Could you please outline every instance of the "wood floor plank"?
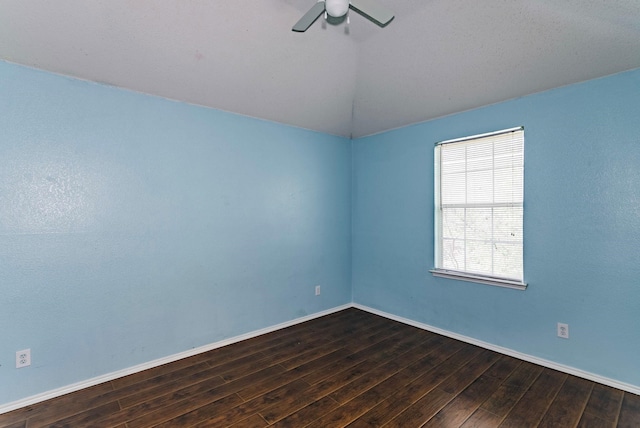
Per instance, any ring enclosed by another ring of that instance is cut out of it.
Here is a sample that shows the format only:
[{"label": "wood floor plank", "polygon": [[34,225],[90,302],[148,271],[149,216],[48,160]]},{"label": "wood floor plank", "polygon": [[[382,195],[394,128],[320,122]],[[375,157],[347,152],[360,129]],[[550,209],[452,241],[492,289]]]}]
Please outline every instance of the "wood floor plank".
[{"label": "wood floor plank", "polygon": [[[328,395],[339,403],[344,404],[332,411],[322,415],[307,426],[311,428],[319,428],[345,426],[360,416],[375,404],[381,400],[381,396],[375,393],[366,394],[372,387],[378,385],[382,381],[392,376],[413,363],[437,349],[437,339],[432,336],[426,336],[424,342],[418,344],[387,363],[379,366],[363,376]],[[358,400],[357,397],[365,397],[367,400]],[[435,347],[430,344],[436,343]]]},{"label": "wood floor plank", "polygon": [[550,369],[544,369],[540,375],[509,413],[500,426],[505,428],[510,427],[517,428],[536,427],[567,378],[567,375]]},{"label": "wood floor plank", "polygon": [[312,396],[307,390],[298,395],[293,395],[286,397],[268,408],[258,413],[267,423],[271,424],[275,423],[285,418],[310,404],[323,396],[318,397]]},{"label": "wood floor plank", "polygon": [[535,380],[542,372],[543,368],[523,361],[505,381],[481,406],[481,408],[502,418],[504,418],[520,399]]},{"label": "wood floor plank", "polygon": [[438,347],[433,345],[436,341],[436,337],[426,337],[424,342],[418,343],[404,352],[398,350],[396,358],[385,358],[386,363],[381,364],[360,378],[331,393],[331,397],[339,403],[343,404],[349,401],[406,367],[411,365],[432,352]]},{"label": "wood floor plank", "polygon": [[499,386],[501,381],[498,377],[486,376],[480,376],[463,391],[458,395],[423,426],[427,428],[458,427],[464,423],[479,407],[488,395],[492,394]]},{"label": "wood floor plank", "polygon": [[26,426],[26,420],[23,419],[23,420],[9,424],[3,425],[6,428],[25,428]]},{"label": "wood floor plank", "polygon": [[280,364],[287,369],[292,369],[303,365],[324,356],[332,353],[337,350],[341,350],[348,352],[347,346],[354,342],[353,337],[355,330],[360,335],[365,335],[385,338],[390,330],[390,326],[385,324],[383,321],[376,319],[349,325],[349,326],[320,334],[330,340],[324,340],[321,346],[315,346],[304,350],[293,355],[288,359],[281,359]]},{"label": "wood floor plank", "polygon": [[[183,390],[166,395],[126,410],[122,415],[127,421],[128,428],[135,428],[148,426],[152,423],[157,424],[178,416],[183,413],[189,412],[201,406],[206,405],[231,394],[236,394],[244,388],[255,383],[264,382],[283,373],[284,369],[279,366],[270,366],[259,372],[253,373],[235,381],[212,388],[207,389],[206,382],[198,385],[187,392]],[[157,410],[153,412],[147,411],[152,407]]]},{"label": "wood floor plank", "polygon": [[592,391],[584,411],[600,419],[611,422],[617,423],[623,397],[623,392],[617,389],[605,385],[595,384]]},{"label": "wood floor plank", "polygon": [[503,418],[485,410],[479,407],[459,428],[495,428],[499,426],[503,419]]},{"label": "wood floor plank", "polygon": [[[246,419],[250,419],[251,414],[257,414],[282,401],[289,397],[302,394],[305,389],[309,387],[307,383],[299,379],[293,381],[254,399],[240,404],[226,411],[225,413],[210,417],[196,426],[201,427],[214,427],[225,426],[238,423]],[[267,423],[261,416],[259,419],[265,424]]]},{"label": "wood floor plank", "polygon": [[332,368],[340,367],[339,361],[340,362],[348,358],[353,354],[349,350],[342,348],[343,349],[338,349],[328,354],[322,355],[299,366],[289,369],[288,372],[295,373],[302,377],[317,371],[330,372]]},{"label": "wood floor plank", "polygon": [[188,412],[179,415],[165,422],[153,426],[160,428],[186,427],[195,425],[217,415],[224,414],[244,401],[236,394],[232,394],[210,403],[196,408]]},{"label": "wood floor plank", "polygon": [[[230,345],[212,350],[195,357],[208,362],[211,367],[216,367],[234,360],[240,357],[260,353],[270,353],[274,348],[291,341],[293,337],[301,334],[312,336],[319,331],[322,332],[328,329],[335,329],[345,332],[342,334],[348,334],[353,324],[357,326],[365,322],[371,318],[361,318],[350,311],[341,311],[321,318],[312,320],[283,329],[272,332]],[[378,317],[373,318],[380,324]]]},{"label": "wood floor plank", "polygon": [[321,357],[343,349],[350,340],[347,338],[342,338],[328,343],[320,347],[315,347],[310,349],[306,349],[287,359],[283,359],[280,364],[287,369],[292,369],[308,363]]},{"label": "wood floor plank", "polygon": [[[292,368],[313,360],[322,355],[330,353],[334,350],[344,348],[350,340],[349,337],[352,333],[354,326],[350,324],[347,326],[335,326],[336,328],[328,329],[324,331],[311,331],[304,334],[300,334],[290,337],[290,340],[264,351],[272,363],[280,363],[287,369]],[[357,326],[360,325],[363,332],[377,332],[389,328],[376,319],[373,325],[367,324],[363,321],[352,323]]]},{"label": "wood floor plank", "polygon": [[[317,419],[339,406],[339,404],[329,396],[326,396],[313,402],[294,413],[270,426],[272,427],[283,428],[287,427],[294,428],[307,426],[308,421],[318,420]],[[327,428],[326,424],[323,428]]]},{"label": "wood floor plank", "polygon": [[207,354],[201,354],[199,355],[179,360],[139,372],[113,380],[111,382],[113,389],[119,389],[151,379],[160,376],[192,366],[204,363],[205,365],[208,358]]},{"label": "wood floor plank", "polygon": [[102,401],[95,405],[87,405],[86,403],[107,392],[113,391],[112,385],[107,382],[81,390],[81,393],[71,393],[42,402],[36,405],[29,406],[0,416],[0,426],[8,425],[23,420],[28,420],[31,426],[45,426],[47,422],[53,422],[68,416],[72,416],[86,408],[94,408],[106,401]]},{"label": "wood floor plank", "polygon": [[[268,412],[263,414],[264,418],[268,421],[275,422],[285,417],[292,412],[305,407],[316,399],[320,398],[343,385],[348,384],[351,379],[356,379],[363,374],[367,372],[368,368],[374,368],[377,363],[375,362],[377,353],[382,352],[389,343],[384,343],[380,344],[375,344],[363,350],[367,352],[360,352],[347,356],[349,363],[340,367],[333,367],[328,371],[325,366],[320,365],[320,368],[326,375],[323,380],[318,383],[307,391],[306,396],[296,397],[291,400],[286,400],[271,408]],[[405,342],[398,340],[395,345],[400,346]],[[293,371],[297,374],[304,373],[297,369]],[[366,360],[365,356],[370,356],[373,360]],[[395,339],[395,335],[389,338],[390,341]],[[354,365],[350,364],[358,363]]]},{"label": "wood floor plank", "polygon": [[26,423],[26,420],[32,415],[37,415],[43,411],[43,407],[40,407],[41,402],[40,404],[31,405],[9,412],[0,415],[0,426],[11,426],[14,424],[19,424]]},{"label": "wood floor plank", "polygon": [[[376,334],[376,339],[372,344],[369,337],[357,342],[363,342],[363,345],[355,352],[325,368],[323,371],[317,371],[309,374],[304,377],[305,381],[311,384],[315,384],[322,381],[338,371],[343,370],[349,366],[355,366],[360,363],[369,359],[372,354],[382,352],[388,347],[393,345],[401,336],[400,332],[394,331],[388,331],[381,334]],[[347,349],[353,350],[355,346],[351,346]]]},{"label": "wood floor plank", "polygon": [[625,391],[618,422],[618,428],[633,428],[640,426],[640,396],[626,392]]},{"label": "wood floor plank", "polygon": [[187,376],[169,383],[155,386],[141,391],[134,394],[126,395],[118,400],[123,409],[129,408],[149,401],[165,395],[170,391],[183,390],[193,385],[205,385],[208,389],[225,384],[225,381],[217,373],[214,369],[207,369],[207,370]]},{"label": "wood floor plank", "polygon": [[583,413],[583,414],[576,428],[612,428],[616,427],[615,422],[609,421],[599,418],[593,414],[587,413]]},{"label": "wood floor plank", "polygon": [[53,408],[49,406],[46,407],[42,405],[45,403],[57,402],[55,398],[54,399],[45,401],[34,405],[27,406],[5,413],[0,413],[0,426],[11,426],[15,425],[18,426],[25,425],[27,420],[32,416],[36,416],[49,409]]},{"label": "wood floor plank", "polygon": [[397,391],[364,414],[351,424],[350,427],[363,427],[368,426],[377,427],[385,424],[435,388],[455,372],[461,366],[473,358],[481,352],[479,348],[474,347],[470,347],[461,343],[451,341],[451,348],[456,351],[452,355],[432,369],[420,375],[413,381],[400,390]]},{"label": "wood floor plank", "polygon": [[97,426],[97,421],[101,420],[104,416],[112,414],[120,410],[119,406],[117,402],[109,402],[92,410],[91,412],[82,412],[47,425],[50,428],[68,428],[82,426],[82,427],[91,426]]},{"label": "wood floor plank", "polygon": [[119,387],[113,386],[113,391],[111,391],[98,397],[102,397],[110,394],[114,397],[121,398],[130,395],[158,386],[179,380],[207,370],[211,367],[205,362],[199,362],[201,363],[192,364],[176,370],[169,371],[147,379],[143,382],[139,382],[131,383],[127,385],[123,385]]},{"label": "wood floor plank", "polygon": [[[373,387],[345,402],[339,407],[323,416],[310,424],[309,427],[345,426],[353,421],[395,392],[415,379],[417,373],[421,373],[434,367],[433,359],[430,354],[437,352],[442,345],[442,340],[435,340],[429,353],[413,364],[404,368]],[[334,392],[330,396],[335,399]],[[354,384],[359,382],[355,381],[348,385]]]},{"label": "wood floor plank", "polygon": [[515,370],[523,362],[512,357],[504,355],[501,355],[499,360],[484,373],[485,376],[497,378],[501,382],[506,380]]},{"label": "wood floor plank", "polygon": [[344,348],[349,342],[346,338],[336,339],[336,335],[330,332],[323,333],[316,333],[311,339],[310,337],[296,336],[290,341],[278,346],[265,351],[271,364],[279,363],[286,368],[291,368],[313,360],[320,356],[328,353],[333,349],[337,349]]},{"label": "wood floor plank", "polygon": [[389,325],[375,331],[365,333],[356,340],[351,341],[346,345],[345,349],[347,349],[354,353],[356,353],[376,344],[392,336],[400,333],[402,329],[395,325]]},{"label": "wood floor plank", "polygon": [[457,428],[534,427],[640,427],[640,396],[564,374],[352,308],[189,357],[60,397],[0,415],[0,427],[15,428],[71,427],[75,428],[210,427],[263,428],[268,426],[320,428],[341,427],[359,428],[383,426]]},{"label": "wood floor plank", "polygon": [[544,416],[538,428],[573,427],[577,425],[580,419],[589,398],[593,386],[592,382],[582,379],[574,377],[569,377],[565,382],[555,399]]},{"label": "wood floor plank", "polygon": [[[263,428],[268,426],[267,422],[258,415],[254,415],[249,418],[232,425],[225,428]],[[195,427],[198,428],[211,427],[215,427],[218,425],[199,425]]]},{"label": "wood floor plank", "polygon": [[499,359],[499,355],[494,352],[482,349],[478,353],[475,357],[464,365],[464,366],[457,370],[442,383],[437,387],[444,391],[456,395],[462,391],[474,381]]},{"label": "wood floor plank", "polygon": [[[88,402],[84,402],[70,403],[62,405],[59,404],[54,407],[51,407],[49,412],[45,412],[28,419],[28,427],[48,427],[59,420],[68,418],[73,420],[80,414],[97,412],[98,414],[105,403],[117,403],[117,399],[109,399],[107,394],[97,397]],[[119,405],[116,410],[119,410]]]},{"label": "wood floor plank", "polygon": [[390,421],[385,427],[392,428],[420,427],[432,417],[449,402],[453,399],[454,395],[446,392],[441,389],[436,388],[411,405],[401,413]]},{"label": "wood floor plank", "polygon": [[283,371],[279,376],[275,376],[260,382],[256,382],[249,385],[238,391],[238,394],[245,400],[250,400],[264,394],[289,382],[300,379],[299,373]]},{"label": "wood floor plank", "polygon": [[184,412],[191,411],[199,405],[205,405],[236,392],[249,384],[276,376],[284,371],[281,367],[271,366],[236,381],[212,387],[206,380],[174,391],[168,391],[163,395],[122,410],[105,418],[101,423],[105,425],[114,425],[119,423],[126,422],[129,428],[133,428],[137,426],[144,426],[148,421],[163,422]]},{"label": "wood floor plank", "polygon": [[[260,413],[267,422],[274,423],[307,406],[314,401],[323,397],[369,372],[379,364],[379,355],[389,352],[389,347],[401,347],[408,342],[407,338],[399,336],[395,332],[392,336],[347,357],[329,373],[334,375],[327,377],[323,375],[321,380],[311,386],[303,396],[284,401],[277,406],[270,408],[268,412]],[[309,383],[308,377],[301,378]],[[318,380],[312,377],[312,381]]]},{"label": "wood floor plank", "polygon": [[261,353],[239,358],[237,360],[228,362],[209,369],[209,373],[215,373],[226,382],[230,382],[247,375],[247,374],[259,371],[266,366],[277,364],[277,361],[273,359],[270,355],[261,352]]},{"label": "wood floor plank", "polygon": [[[482,377],[482,374],[500,360],[500,356],[492,351],[481,350],[476,357],[462,367],[440,384],[438,388],[456,397],[435,415],[426,425],[438,427],[443,426],[458,426],[466,420],[480,405],[488,394],[496,390],[502,380],[497,375]],[[499,370],[492,373],[498,373]]]},{"label": "wood floor plank", "polygon": [[[350,372],[351,379],[355,379],[359,374],[360,376],[371,370],[376,364],[382,356],[394,349],[398,349],[414,341],[419,340],[414,337],[399,337],[395,335],[385,341],[367,348],[367,358],[361,358],[361,364],[367,362],[363,365],[357,364],[351,367],[351,363],[355,362],[358,358],[348,358],[343,359],[341,368],[352,367],[355,369]],[[264,383],[262,384],[256,384],[246,388],[239,392],[240,396],[246,400],[250,399],[274,387],[273,383]],[[300,371],[283,374],[282,378],[289,380],[300,375]],[[311,383],[308,376],[302,377],[307,383]],[[326,381],[322,387],[327,387]],[[344,361],[348,361],[345,365]],[[341,371],[346,373],[346,370]]]}]

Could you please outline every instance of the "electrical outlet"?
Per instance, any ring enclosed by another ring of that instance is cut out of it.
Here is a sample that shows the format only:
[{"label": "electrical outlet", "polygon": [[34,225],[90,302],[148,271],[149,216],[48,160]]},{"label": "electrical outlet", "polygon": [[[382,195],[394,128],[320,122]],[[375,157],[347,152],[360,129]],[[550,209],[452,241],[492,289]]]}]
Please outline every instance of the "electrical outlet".
[{"label": "electrical outlet", "polygon": [[564,323],[558,323],[557,326],[557,336],[561,338],[568,339],[569,339],[569,325]]},{"label": "electrical outlet", "polygon": [[320,285],[316,285],[315,288],[315,295],[317,296],[321,294],[321,287]]},{"label": "electrical outlet", "polygon": [[21,351],[16,352],[16,368],[21,368],[26,367],[31,365],[31,351],[30,349],[26,349]]}]

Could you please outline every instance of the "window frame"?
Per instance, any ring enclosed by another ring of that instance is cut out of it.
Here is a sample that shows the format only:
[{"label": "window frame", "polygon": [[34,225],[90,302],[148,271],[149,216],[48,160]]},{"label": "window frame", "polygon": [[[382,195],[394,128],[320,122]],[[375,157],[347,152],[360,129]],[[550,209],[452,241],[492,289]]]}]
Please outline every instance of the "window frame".
[{"label": "window frame", "polygon": [[[464,271],[452,270],[439,267],[442,255],[442,221],[441,190],[441,168],[440,147],[447,144],[457,143],[495,136],[513,132],[524,131],[524,126],[502,130],[439,142],[435,144],[434,153],[434,262],[434,268],[430,270],[433,276],[497,286],[521,290],[525,290],[528,286],[524,281],[524,253],[522,263],[523,263],[522,280],[490,275],[486,275]],[[523,228],[522,243],[524,247],[524,223]],[[524,197],[521,205],[524,207]],[[524,186],[524,175],[522,185]],[[523,145],[524,143],[524,133],[523,135]]]}]

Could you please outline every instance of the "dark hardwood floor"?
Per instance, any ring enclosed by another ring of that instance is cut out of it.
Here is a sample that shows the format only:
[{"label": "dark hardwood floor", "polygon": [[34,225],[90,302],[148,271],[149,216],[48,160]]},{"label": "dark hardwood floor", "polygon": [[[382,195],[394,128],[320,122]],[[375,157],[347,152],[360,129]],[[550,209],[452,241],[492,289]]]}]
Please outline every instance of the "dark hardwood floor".
[{"label": "dark hardwood floor", "polygon": [[113,427],[122,428],[161,427],[425,427],[640,427],[640,396],[628,393],[499,354],[354,309],[349,309],[285,329],[112,381],[1,415],[0,427]]}]

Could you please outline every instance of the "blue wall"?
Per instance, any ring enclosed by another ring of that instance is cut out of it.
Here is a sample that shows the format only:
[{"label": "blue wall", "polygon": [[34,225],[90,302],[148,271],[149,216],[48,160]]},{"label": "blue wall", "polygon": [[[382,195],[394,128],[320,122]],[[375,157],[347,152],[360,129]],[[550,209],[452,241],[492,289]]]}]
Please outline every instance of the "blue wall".
[{"label": "blue wall", "polygon": [[[353,141],[352,280],[354,302],[514,350],[640,386],[640,69],[530,96]],[[525,167],[524,270],[529,289],[522,291],[432,277],[428,270],[433,267],[433,151],[435,142],[523,125],[525,129]],[[556,322],[570,324],[570,340],[556,338]]]},{"label": "blue wall", "polygon": [[[80,81],[0,62],[0,400],[1,404],[351,302],[350,274],[350,184],[351,152],[349,140]],[[32,348],[32,367],[15,370],[15,351]],[[322,296],[313,295],[316,284],[322,285]]]},{"label": "blue wall", "polygon": [[[355,302],[484,341],[640,386],[640,201],[640,70],[634,71],[542,93],[353,141],[125,91],[0,62],[0,404],[12,401],[344,304]],[[431,277],[433,253],[433,142],[520,125],[525,126],[525,279],[530,285],[525,292]],[[32,348],[33,366],[15,370],[15,351]],[[556,322],[570,323],[570,340],[556,339]],[[322,284],[322,296],[314,296],[314,285]]]}]

